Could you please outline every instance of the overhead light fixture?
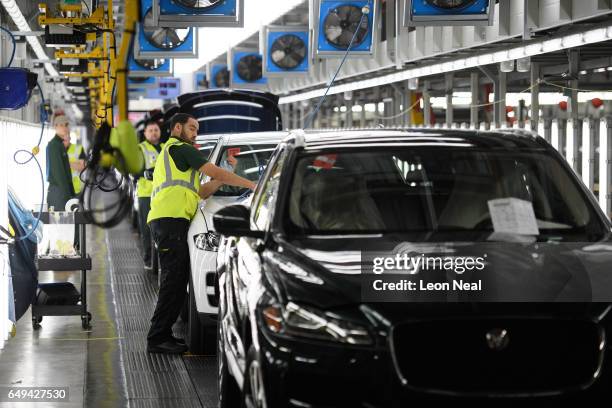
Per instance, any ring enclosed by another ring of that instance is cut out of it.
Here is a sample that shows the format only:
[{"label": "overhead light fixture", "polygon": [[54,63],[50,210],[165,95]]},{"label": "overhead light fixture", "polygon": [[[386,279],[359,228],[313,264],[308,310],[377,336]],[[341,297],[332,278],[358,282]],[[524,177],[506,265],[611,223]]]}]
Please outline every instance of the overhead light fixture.
[{"label": "overhead light fixture", "polygon": [[531,71],[531,58],[529,57],[524,57],[526,58],[521,58],[516,61],[516,68],[517,72],[525,73]]},{"label": "overhead light fixture", "polygon": [[[357,81],[334,86],[327,93],[331,95],[353,90],[372,88],[384,84],[388,84],[431,75],[438,74],[464,69],[475,68],[482,65],[499,63],[513,59],[509,56],[522,54],[524,58],[573,47],[580,41],[580,45],[583,45],[606,41],[612,36],[612,25],[593,29],[579,34],[570,34],[556,38],[536,42],[502,51],[497,51],[447,62],[410,69],[365,80]],[[304,100],[321,97],[325,94],[325,87],[305,92],[280,98],[279,104],[284,104],[298,102]]]},{"label": "overhead light fixture", "polygon": [[505,73],[509,73],[514,71],[514,60],[511,60],[507,61],[502,61],[500,64],[500,71]]}]

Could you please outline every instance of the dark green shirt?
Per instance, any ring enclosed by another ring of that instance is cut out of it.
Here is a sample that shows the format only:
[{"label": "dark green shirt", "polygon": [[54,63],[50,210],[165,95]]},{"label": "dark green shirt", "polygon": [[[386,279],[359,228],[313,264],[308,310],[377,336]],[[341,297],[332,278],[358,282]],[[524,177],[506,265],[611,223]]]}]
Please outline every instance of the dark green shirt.
[{"label": "dark green shirt", "polygon": [[185,143],[186,144],[171,146],[169,149],[169,153],[178,169],[183,172],[192,169],[199,170],[203,165],[207,163],[207,155],[193,146]]},{"label": "dark green shirt", "polygon": [[49,207],[53,206],[56,211],[64,211],[66,202],[75,196],[72,180],[72,176],[67,152],[60,137],[56,135],[49,142],[46,148],[47,172],[47,180],[49,184],[47,199],[47,203]]}]

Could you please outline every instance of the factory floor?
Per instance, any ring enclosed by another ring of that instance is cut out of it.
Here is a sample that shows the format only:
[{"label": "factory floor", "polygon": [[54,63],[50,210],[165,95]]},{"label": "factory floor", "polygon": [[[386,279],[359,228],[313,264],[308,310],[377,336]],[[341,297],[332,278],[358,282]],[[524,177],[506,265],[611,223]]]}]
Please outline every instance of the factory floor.
[{"label": "factory floor", "polygon": [[[138,245],[139,237],[125,222],[119,226],[110,230],[88,227],[88,251],[92,259],[93,268],[87,276],[87,292],[88,310],[93,314],[91,330],[83,330],[79,316],[59,317],[44,317],[39,329],[33,330],[29,312],[18,321],[16,334],[0,353],[0,391],[12,387],[69,387],[68,402],[7,402],[5,397],[0,396],[0,407],[137,407],[212,407],[217,405],[216,360],[214,356],[189,355],[175,356],[146,353],[146,337],[157,294],[157,277],[144,271]],[[62,272],[40,273],[39,282],[54,281],[69,281],[80,287],[80,273]],[[183,326],[180,320],[174,328],[177,336],[183,336]]]}]

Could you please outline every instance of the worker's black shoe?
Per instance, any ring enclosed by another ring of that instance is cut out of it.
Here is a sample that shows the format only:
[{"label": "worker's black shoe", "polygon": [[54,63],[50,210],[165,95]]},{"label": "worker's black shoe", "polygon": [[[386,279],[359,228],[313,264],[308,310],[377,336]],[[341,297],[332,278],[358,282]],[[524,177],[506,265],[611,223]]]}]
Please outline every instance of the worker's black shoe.
[{"label": "worker's black shoe", "polygon": [[173,341],[180,345],[186,345],[186,343],[184,339],[182,338],[180,338],[172,336]]},{"label": "worker's black shoe", "polygon": [[187,352],[188,348],[185,344],[180,344],[172,340],[171,340],[155,345],[148,345],[146,350],[150,353],[178,354],[181,354]]}]

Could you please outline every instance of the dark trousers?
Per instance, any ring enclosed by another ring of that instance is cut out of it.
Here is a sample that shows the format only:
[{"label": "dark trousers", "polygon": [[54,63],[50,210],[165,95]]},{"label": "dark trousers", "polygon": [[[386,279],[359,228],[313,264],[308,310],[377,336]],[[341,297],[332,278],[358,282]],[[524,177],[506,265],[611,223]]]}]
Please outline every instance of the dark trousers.
[{"label": "dark trousers", "polygon": [[138,214],[139,218],[139,228],[143,250],[142,256],[145,265],[149,266],[152,264],[151,259],[152,248],[151,235],[151,231],[147,223],[147,219],[150,209],[150,197],[138,197],[139,210]]},{"label": "dark trousers", "polygon": [[151,326],[147,338],[149,345],[155,345],[170,340],[172,335],[172,326],[176,321],[186,298],[190,272],[190,261],[187,240],[189,225],[189,221],[185,219],[168,218],[156,219],[150,223],[153,238],[158,247],[160,262],[160,285],[157,304],[151,322]]}]

